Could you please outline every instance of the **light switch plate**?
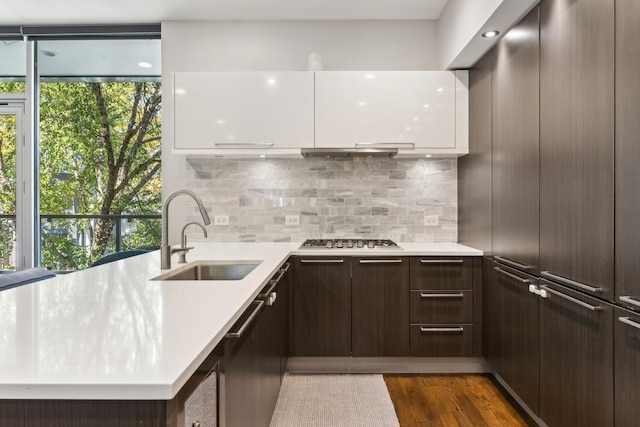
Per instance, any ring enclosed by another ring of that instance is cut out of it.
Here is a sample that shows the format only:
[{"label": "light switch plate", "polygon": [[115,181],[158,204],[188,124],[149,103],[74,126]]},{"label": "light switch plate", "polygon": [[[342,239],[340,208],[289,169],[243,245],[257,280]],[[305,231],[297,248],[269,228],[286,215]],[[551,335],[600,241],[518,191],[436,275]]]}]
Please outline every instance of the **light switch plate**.
[{"label": "light switch plate", "polygon": [[289,215],[285,216],[285,225],[300,225],[300,216],[298,215]]},{"label": "light switch plate", "polygon": [[424,225],[427,226],[438,226],[439,224],[439,219],[437,215],[431,215],[427,216],[424,216]]},{"label": "light switch plate", "polygon": [[225,215],[218,215],[214,216],[214,225],[229,225],[229,216]]}]

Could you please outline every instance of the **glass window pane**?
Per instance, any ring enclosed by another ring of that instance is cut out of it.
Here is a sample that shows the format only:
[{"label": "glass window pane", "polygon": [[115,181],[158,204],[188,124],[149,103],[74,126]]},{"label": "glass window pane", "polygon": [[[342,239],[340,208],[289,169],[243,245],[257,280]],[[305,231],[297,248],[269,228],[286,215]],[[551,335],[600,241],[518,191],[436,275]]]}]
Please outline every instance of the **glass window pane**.
[{"label": "glass window pane", "polygon": [[22,40],[0,40],[0,93],[20,93],[25,92],[26,60],[26,43]]},{"label": "glass window pane", "polygon": [[157,249],[160,244],[160,134],[161,120],[160,47],[159,40],[118,40],[114,41],[71,40],[38,42],[38,60],[40,75],[40,190],[41,266],[55,270],[83,269],[105,254],[125,249]]},{"label": "glass window pane", "polygon": [[5,112],[0,107],[0,270],[15,270],[16,217],[16,141],[17,137],[16,116],[17,115]]}]

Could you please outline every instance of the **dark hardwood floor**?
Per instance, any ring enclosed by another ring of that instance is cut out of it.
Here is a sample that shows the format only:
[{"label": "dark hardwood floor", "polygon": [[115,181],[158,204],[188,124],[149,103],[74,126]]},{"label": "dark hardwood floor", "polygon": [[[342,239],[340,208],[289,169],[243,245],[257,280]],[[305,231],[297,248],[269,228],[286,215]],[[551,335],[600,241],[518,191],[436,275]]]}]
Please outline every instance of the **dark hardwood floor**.
[{"label": "dark hardwood floor", "polygon": [[401,427],[480,427],[484,426],[497,427],[526,427],[527,424],[515,408],[511,405],[489,377],[485,375],[417,375],[385,375],[384,379],[394,405]]}]

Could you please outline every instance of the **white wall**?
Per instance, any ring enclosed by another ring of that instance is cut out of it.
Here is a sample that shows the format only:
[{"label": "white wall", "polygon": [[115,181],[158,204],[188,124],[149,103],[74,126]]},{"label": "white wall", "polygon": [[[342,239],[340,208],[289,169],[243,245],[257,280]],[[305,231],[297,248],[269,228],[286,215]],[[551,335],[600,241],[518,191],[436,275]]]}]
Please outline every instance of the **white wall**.
[{"label": "white wall", "polygon": [[449,0],[437,23],[437,32],[440,60],[440,68],[445,69],[464,69],[469,68],[479,59],[496,43],[498,39],[487,39],[480,37],[485,30],[497,30],[504,34],[539,2],[539,0]]},{"label": "white wall", "polygon": [[[438,69],[439,57],[436,39],[436,24],[432,21],[181,21],[162,22],[162,58],[163,104],[163,195],[184,187],[186,182],[186,157],[170,154],[173,143],[173,125],[172,74],[176,71],[222,71],[237,70],[250,71],[273,70],[284,71],[307,70],[309,53],[316,52],[322,56],[326,70],[427,70]],[[186,215],[177,198],[171,210],[170,231],[170,244],[179,242],[179,231]]]}]

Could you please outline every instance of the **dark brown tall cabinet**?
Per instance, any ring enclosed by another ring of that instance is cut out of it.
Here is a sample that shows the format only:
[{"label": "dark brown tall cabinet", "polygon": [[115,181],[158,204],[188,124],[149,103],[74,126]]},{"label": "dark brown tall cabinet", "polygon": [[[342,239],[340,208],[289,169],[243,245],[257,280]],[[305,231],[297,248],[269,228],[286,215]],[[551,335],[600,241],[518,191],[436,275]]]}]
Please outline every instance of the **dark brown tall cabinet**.
[{"label": "dark brown tall cabinet", "polygon": [[615,347],[614,351],[615,359],[614,371],[615,375],[615,427],[636,427],[640,418],[640,389],[637,384],[640,377],[640,313],[616,308],[614,314],[615,329],[614,338]]},{"label": "dark brown tall cabinet", "polygon": [[540,287],[544,296],[540,300],[540,418],[550,427],[578,426],[585,427],[604,427],[613,426],[613,307],[607,303],[545,280],[540,280]]},{"label": "dark brown tall cabinet", "polygon": [[372,357],[377,356],[409,356],[409,258],[404,257],[366,258],[352,257],[352,355]]},{"label": "dark brown tall cabinet", "polygon": [[639,227],[640,211],[640,82],[638,76],[638,67],[640,63],[640,3],[636,0],[617,0],[616,35],[616,206],[616,302],[640,310],[640,270],[638,266],[638,256],[640,249]]},{"label": "dark brown tall cabinet", "polygon": [[640,65],[640,48],[638,42],[640,38],[640,3],[636,0],[616,0],[616,203],[616,275],[615,294],[616,302],[635,310],[635,312],[619,309],[615,310],[615,331],[614,335],[615,351],[615,414],[616,426],[623,427],[637,426],[640,415],[640,389],[637,382],[640,377],[640,286],[640,270],[638,266],[638,253],[640,253],[640,243],[638,221],[640,217],[640,83],[638,77],[638,65]]},{"label": "dark brown tall cabinet", "polygon": [[540,267],[542,276],[606,299],[613,299],[614,246],[614,51],[615,0],[543,0],[540,4]]},{"label": "dark brown tall cabinet", "polygon": [[538,296],[530,291],[531,286],[538,288],[538,278],[496,263],[487,263],[489,280],[485,285],[488,296],[486,314],[487,321],[485,325],[491,344],[485,356],[495,371],[524,402],[534,413],[538,414],[539,382],[539,333]]},{"label": "dark brown tall cabinet", "polygon": [[495,46],[492,88],[493,170],[492,190],[493,200],[493,254],[496,259],[533,274],[538,274],[540,208],[539,203],[539,135],[538,131],[539,93],[539,73],[538,7],[534,9]]}]

